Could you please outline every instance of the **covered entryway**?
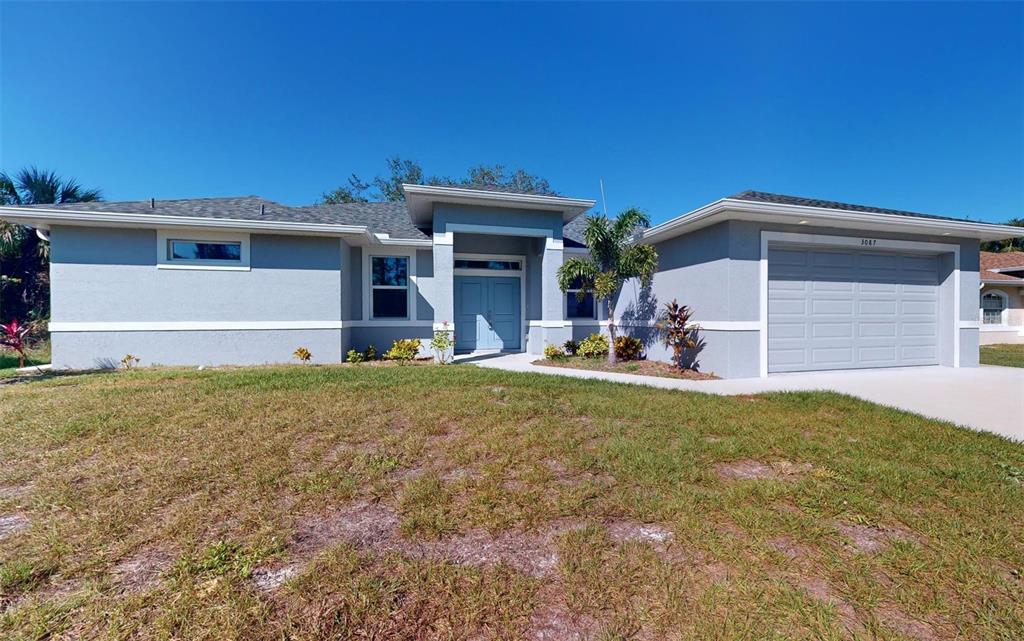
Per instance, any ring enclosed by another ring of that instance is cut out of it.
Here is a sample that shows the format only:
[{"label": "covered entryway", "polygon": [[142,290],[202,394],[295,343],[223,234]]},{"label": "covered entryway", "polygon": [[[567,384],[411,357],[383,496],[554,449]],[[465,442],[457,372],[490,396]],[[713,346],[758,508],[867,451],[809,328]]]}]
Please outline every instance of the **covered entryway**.
[{"label": "covered entryway", "polygon": [[470,352],[484,350],[521,350],[521,285],[519,277],[469,276],[454,276],[455,336],[457,352]]},{"label": "covered entryway", "polygon": [[768,252],[768,372],[784,372],[923,365],[935,365],[940,363],[940,291],[939,258],[935,255],[861,250],[774,246]]}]

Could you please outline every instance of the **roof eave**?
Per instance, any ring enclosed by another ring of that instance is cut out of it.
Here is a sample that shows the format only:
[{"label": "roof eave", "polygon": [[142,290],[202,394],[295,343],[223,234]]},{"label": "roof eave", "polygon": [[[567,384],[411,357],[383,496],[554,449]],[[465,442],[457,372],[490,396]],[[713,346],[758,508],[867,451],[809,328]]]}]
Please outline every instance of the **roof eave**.
[{"label": "roof eave", "polygon": [[1024,236],[1024,228],[1003,225],[901,215],[772,203],[765,203],[725,198],[709,204],[688,213],[646,230],[641,238],[644,243],[657,242],[728,219],[751,220],[791,224],[811,224],[868,231],[885,231],[946,236],[984,240],[1000,240]]},{"label": "roof eave", "polygon": [[543,195],[468,189],[456,187],[403,184],[407,207],[414,224],[423,224],[430,220],[433,214],[432,205],[436,203],[479,205],[493,207],[527,209],[560,212],[564,222],[569,222],[592,207],[597,201]]},{"label": "roof eave", "polygon": [[197,228],[311,235],[352,236],[371,244],[378,242],[376,236],[370,232],[366,226],[307,223],[273,220],[259,221],[240,219],[176,216],[122,212],[106,212],[0,206],[0,219],[43,229],[56,225],[143,228],[166,228],[170,227]]}]

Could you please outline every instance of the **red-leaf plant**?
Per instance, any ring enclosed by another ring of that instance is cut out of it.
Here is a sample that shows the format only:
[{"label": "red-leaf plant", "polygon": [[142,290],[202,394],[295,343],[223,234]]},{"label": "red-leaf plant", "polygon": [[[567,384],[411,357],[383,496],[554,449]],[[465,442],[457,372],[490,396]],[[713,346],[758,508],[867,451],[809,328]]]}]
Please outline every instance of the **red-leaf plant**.
[{"label": "red-leaf plant", "polygon": [[0,346],[11,350],[17,353],[19,357],[19,369],[25,366],[26,353],[30,331],[29,326],[23,325],[15,319],[7,324],[0,324]]}]

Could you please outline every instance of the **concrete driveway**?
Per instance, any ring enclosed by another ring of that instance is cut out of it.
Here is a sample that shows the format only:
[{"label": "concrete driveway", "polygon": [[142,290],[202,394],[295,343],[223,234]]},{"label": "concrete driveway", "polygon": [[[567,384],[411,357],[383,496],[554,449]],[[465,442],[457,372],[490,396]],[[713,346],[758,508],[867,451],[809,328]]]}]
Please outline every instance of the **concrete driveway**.
[{"label": "concrete driveway", "polygon": [[833,391],[972,428],[996,433],[1024,443],[1024,368],[985,366],[972,368],[924,367],[840,371],[773,375],[769,377],[710,381],[691,381],[665,378],[537,366],[531,363],[539,357],[526,354],[508,354],[473,361],[481,367],[552,374],[579,378],[596,379],[723,395],[748,394],[775,391],[798,391],[821,390]]}]

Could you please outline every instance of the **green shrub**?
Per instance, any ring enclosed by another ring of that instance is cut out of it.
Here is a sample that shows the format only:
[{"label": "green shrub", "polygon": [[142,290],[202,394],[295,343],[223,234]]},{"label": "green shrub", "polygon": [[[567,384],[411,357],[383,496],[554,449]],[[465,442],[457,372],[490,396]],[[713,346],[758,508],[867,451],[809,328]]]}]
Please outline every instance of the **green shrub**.
[{"label": "green shrub", "polygon": [[378,360],[379,356],[375,347],[371,344],[365,349],[364,354],[365,360],[370,361]]},{"label": "green shrub", "polygon": [[609,351],[609,343],[607,337],[598,333],[594,333],[578,343],[577,355],[582,357],[595,359],[607,356]]},{"label": "green shrub", "polygon": [[615,341],[615,353],[618,360],[626,361],[639,360],[643,352],[643,343],[640,339],[629,336],[618,336]]},{"label": "green shrub", "polygon": [[363,353],[358,351],[354,349],[350,349],[346,355],[346,361],[349,363],[356,364],[364,362],[366,358]]},{"label": "green shrub", "polygon": [[558,346],[549,344],[544,347],[544,355],[547,360],[563,360],[566,356],[566,352]]},{"label": "green shrub", "polygon": [[566,355],[570,356],[574,356],[578,353],[579,343],[573,340],[569,340],[564,343],[563,348]]},{"label": "green shrub", "polygon": [[391,348],[384,356],[384,360],[392,360],[402,362],[407,362],[413,360],[418,356],[422,343],[420,339],[415,338],[413,339],[401,339],[395,340]]}]

